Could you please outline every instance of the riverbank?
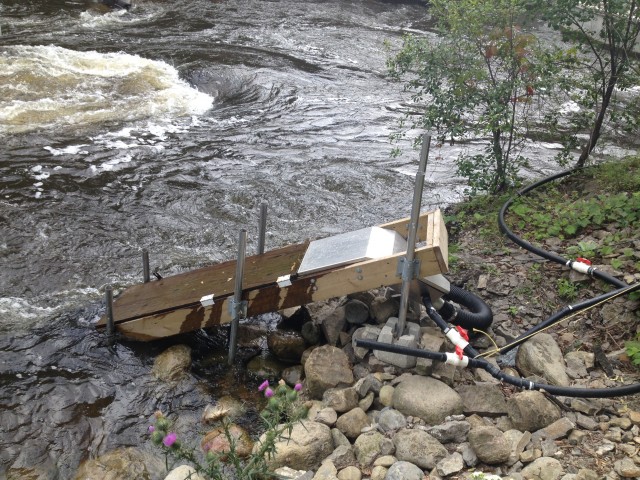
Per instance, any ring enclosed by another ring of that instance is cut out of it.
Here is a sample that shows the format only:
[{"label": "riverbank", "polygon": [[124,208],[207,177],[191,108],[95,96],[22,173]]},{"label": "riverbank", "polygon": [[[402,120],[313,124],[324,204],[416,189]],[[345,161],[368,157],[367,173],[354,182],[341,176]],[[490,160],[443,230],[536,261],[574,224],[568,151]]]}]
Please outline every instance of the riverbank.
[{"label": "riverbank", "polygon": [[[307,320],[319,326],[330,345],[304,349],[301,364],[280,373],[292,383],[302,378],[310,412],[304,428],[294,430],[291,442],[282,443],[272,464],[273,468],[289,467],[287,478],[308,479],[458,479],[474,478],[475,472],[507,478],[576,480],[634,478],[640,475],[640,406],[637,396],[613,399],[589,400],[551,397],[539,392],[525,392],[499,383],[483,371],[460,370],[423,360],[407,368],[387,364],[369,352],[355,349],[352,341],[362,329],[381,329],[390,315],[371,314],[364,324],[353,324],[338,314],[342,301],[306,308]],[[494,224],[495,207],[481,202],[462,205],[449,212],[451,280],[484,299],[493,308],[494,322],[489,334],[472,336],[472,344],[483,353],[502,345],[567,304],[605,292],[605,285],[543,260],[511,244],[499,235]],[[638,320],[638,301],[621,297],[577,317],[567,319],[523,345],[513,365],[501,364],[514,374],[541,377],[550,382],[590,388],[609,388],[638,381],[638,372],[626,354],[623,343],[634,338]],[[638,281],[638,221],[622,223],[604,222],[596,227],[588,225],[576,236],[563,231],[540,239],[541,244],[559,254],[572,253],[576,247],[590,252],[594,265],[629,283]],[[623,193],[622,185],[608,183],[606,188],[596,177],[573,179],[543,197],[525,205],[549,212],[563,200],[578,205],[571,193],[578,184],[581,198],[596,198],[604,191]],[[420,311],[420,344],[434,350],[453,351],[451,347]],[[533,220],[536,213],[517,207],[532,219],[521,226],[517,216],[507,218],[524,235],[531,235],[534,241],[541,224],[551,227],[563,217]],[[371,306],[394,304],[387,291],[371,292]],[[531,360],[542,360],[538,365],[527,363],[523,351],[532,350]],[[624,215],[632,205],[620,205],[617,214]],[[624,181],[634,178],[634,170],[626,170]],[[597,356],[596,345],[604,352],[604,358]],[[188,365],[178,369],[188,376]],[[94,478],[85,473],[80,478]]]}]

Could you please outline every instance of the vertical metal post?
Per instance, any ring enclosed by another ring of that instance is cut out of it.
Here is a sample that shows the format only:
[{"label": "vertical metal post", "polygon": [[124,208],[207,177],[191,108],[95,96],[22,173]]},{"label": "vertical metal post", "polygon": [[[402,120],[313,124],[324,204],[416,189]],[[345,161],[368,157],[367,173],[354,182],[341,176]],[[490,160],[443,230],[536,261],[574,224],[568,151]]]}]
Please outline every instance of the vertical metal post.
[{"label": "vertical metal post", "polygon": [[263,254],[265,249],[266,220],[267,216],[267,202],[262,202],[260,209],[259,229],[258,244],[258,254]]},{"label": "vertical metal post", "polygon": [[106,332],[108,339],[109,343],[112,343],[115,337],[115,331],[113,311],[113,293],[111,284],[105,287],[106,313]]},{"label": "vertical metal post", "polygon": [[143,273],[143,277],[144,283],[148,283],[150,280],[149,256],[149,255],[148,251],[145,247],[142,251]]},{"label": "vertical metal post", "polygon": [[403,261],[402,276],[401,298],[398,322],[396,326],[396,336],[401,336],[405,329],[410,287],[411,282],[414,276],[414,257],[417,233],[422,197],[426,167],[430,144],[431,137],[428,133],[423,135],[419,167],[416,175],[411,215],[410,219],[407,243],[407,251]]},{"label": "vertical metal post", "polygon": [[246,302],[242,302],[242,287],[244,270],[246,247],[246,230],[242,229],[239,236],[238,255],[236,268],[234,296],[229,306],[232,319],[229,341],[229,351],[228,364],[231,365],[234,363],[237,347],[237,334],[240,318],[246,314]]}]

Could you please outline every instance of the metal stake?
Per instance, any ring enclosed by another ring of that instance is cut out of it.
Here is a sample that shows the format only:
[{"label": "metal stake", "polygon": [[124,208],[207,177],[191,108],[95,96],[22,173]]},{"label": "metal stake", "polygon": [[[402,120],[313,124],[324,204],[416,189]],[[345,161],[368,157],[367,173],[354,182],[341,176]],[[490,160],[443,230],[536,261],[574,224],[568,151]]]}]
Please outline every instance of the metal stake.
[{"label": "metal stake", "polygon": [[234,363],[237,347],[237,333],[240,318],[246,315],[246,301],[242,302],[242,288],[246,248],[246,229],[241,229],[239,237],[238,255],[236,268],[234,296],[229,306],[230,311],[232,318],[229,341],[229,351],[228,364],[231,365]]},{"label": "metal stake", "polygon": [[145,247],[142,251],[143,273],[143,277],[144,283],[148,283],[150,280],[149,256],[149,255],[148,251]]},{"label": "metal stake", "polygon": [[262,202],[260,209],[259,229],[258,244],[258,254],[264,254],[265,244],[266,223],[267,213],[267,202]]},{"label": "metal stake", "polygon": [[106,333],[110,344],[114,342],[115,336],[115,331],[113,311],[113,293],[111,284],[105,287],[106,313]]},{"label": "metal stake", "polygon": [[419,167],[416,176],[414,188],[414,192],[410,222],[408,228],[407,250],[404,260],[402,275],[401,300],[400,305],[398,322],[396,328],[395,335],[399,337],[403,334],[405,328],[410,286],[416,272],[414,272],[414,257],[417,233],[421,204],[427,160],[429,153],[430,141],[431,137],[428,133],[423,135]]}]

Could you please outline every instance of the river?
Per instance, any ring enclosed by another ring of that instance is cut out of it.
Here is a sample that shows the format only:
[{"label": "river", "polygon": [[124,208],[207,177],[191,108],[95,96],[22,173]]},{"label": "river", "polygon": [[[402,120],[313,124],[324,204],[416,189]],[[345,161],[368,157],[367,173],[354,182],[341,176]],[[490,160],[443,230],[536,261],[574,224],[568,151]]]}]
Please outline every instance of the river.
[{"label": "river", "polygon": [[[130,12],[107,12],[88,2],[69,0],[4,0],[0,6],[0,396],[0,474],[34,466],[53,478],[70,479],[81,461],[119,447],[144,444],[147,421],[156,408],[165,409],[195,422],[203,406],[227,392],[251,400],[255,386],[240,369],[227,369],[209,359],[209,353],[225,346],[220,336],[199,332],[181,340],[194,347],[194,378],[171,389],[148,379],[153,357],[172,341],[149,344],[121,343],[111,350],[93,326],[104,310],[104,286],[112,284],[116,292],[142,280],[140,251],[148,248],[152,269],[165,276],[234,257],[239,229],[248,229],[248,250],[255,251],[259,204],[268,202],[267,249],[373,225],[408,216],[419,155],[407,143],[401,156],[391,159],[388,137],[411,102],[385,75],[386,45],[399,46],[404,31],[423,31],[429,22],[423,3],[379,0],[238,0],[140,0]],[[446,205],[463,197],[464,182],[453,174],[456,148],[433,149],[427,171],[423,209]],[[539,145],[531,174],[552,170],[551,153]]]}]

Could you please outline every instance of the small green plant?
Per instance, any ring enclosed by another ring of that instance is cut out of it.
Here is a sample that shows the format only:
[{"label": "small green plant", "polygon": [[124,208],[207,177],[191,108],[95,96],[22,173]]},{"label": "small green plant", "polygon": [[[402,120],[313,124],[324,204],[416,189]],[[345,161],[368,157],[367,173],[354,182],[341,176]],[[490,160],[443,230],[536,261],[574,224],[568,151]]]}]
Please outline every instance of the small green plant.
[{"label": "small green plant", "polygon": [[564,278],[560,278],[557,282],[557,291],[559,296],[567,300],[572,301],[576,299],[578,295],[579,286],[575,283],[569,280]]},{"label": "small green plant", "polygon": [[292,430],[295,423],[306,417],[307,410],[298,400],[298,394],[303,385],[297,384],[291,389],[282,380],[273,390],[266,380],[259,388],[267,399],[267,404],[260,415],[266,429],[263,441],[247,456],[240,454],[237,447],[237,438],[232,434],[230,422],[225,418],[220,422],[229,447],[215,453],[211,451],[200,454],[196,449],[187,447],[181,442],[176,432],[172,430],[172,422],[161,412],[156,412],[154,424],[148,428],[152,443],[162,449],[165,459],[167,472],[170,468],[169,459],[185,461],[193,465],[197,473],[210,480],[224,480],[231,478],[250,480],[277,478],[268,468],[267,461],[276,453],[276,443]]},{"label": "small green plant", "polygon": [[636,340],[632,340],[625,343],[625,347],[626,353],[633,364],[640,367],[640,342],[637,336]]},{"label": "small green plant", "polygon": [[507,310],[508,314],[509,314],[514,317],[516,316],[519,310],[520,309],[516,306],[509,306]]}]

